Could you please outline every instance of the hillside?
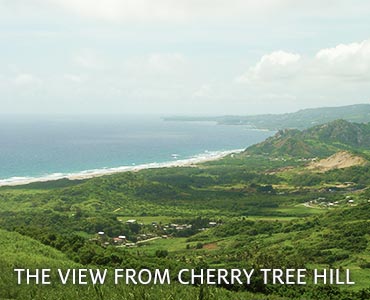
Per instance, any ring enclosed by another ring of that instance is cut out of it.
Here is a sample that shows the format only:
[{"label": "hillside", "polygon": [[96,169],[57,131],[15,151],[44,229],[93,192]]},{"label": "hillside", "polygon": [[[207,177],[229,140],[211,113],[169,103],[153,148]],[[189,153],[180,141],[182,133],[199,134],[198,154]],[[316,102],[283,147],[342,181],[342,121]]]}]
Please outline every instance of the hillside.
[{"label": "hillside", "polygon": [[74,266],[73,262],[67,259],[66,255],[51,247],[44,245],[40,242],[15,232],[11,232],[0,229],[0,243],[1,247],[0,260],[0,265],[3,266],[4,264],[15,265],[19,267],[24,267],[57,266],[61,267],[66,266]]},{"label": "hillside", "polygon": [[[30,289],[26,286],[17,286],[15,274],[12,268],[75,268],[79,266],[67,258],[65,254],[51,247],[44,245],[40,242],[16,232],[11,232],[0,229],[0,243],[1,247],[0,256],[0,299],[29,299]],[[37,295],[34,291],[33,296]]]},{"label": "hillside", "polygon": [[370,122],[370,104],[358,104],[354,105],[335,107],[313,108],[300,110],[292,113],[238,116],[197,117],[168,117],[163,119],[170,121],[215,121],[220,124],[235,125],[247,125],[253,128],[275,130],[285,129],[287,128],[304,129],[313,126],[326,123],[338,119],[346,120],[350,122],[365,123]]},{"label": "hillside", "polygon": [[370,123],[351,123],[351,122],[339,119],[331,122],[313,127],[303,131],[303,137],[306,139],[316,139],[326,143],[335,143],[357,148],[362,148],[362,149],[370,147]]},{"label": "hillside", "polygon": [[[103,285],[92,285],[88,276],[82,280],[90,283],[86,285],[78,285],[72,284],[70,279],[65,286],[58,280],[57,269],[67,270],[68,269],[80,269],[87,268],[96,269],[97,265],[79,265],[68,259],[65,254],[51,247],[44,245],[40,242],[15,232],[11,232],[0,229],[0,243],[1,247],[0,258],[0,299],[18,299],[22,300],[27,299],[34,300],[39,299],[58,300],[62,299],[69,300],[73,299],[90,300],[96,300],[109,299],[113,300],[126,299],[149,299],[147,300],[164,299],[172,294],[171,299],[196,299],[203,294],[211,294],[218,299],[233,299],[238,300],[240,295],[225,290],[212,287],[204,289],[191,286],[185,286],[175,283],[168,285],[154,285],[149,287],[141,285],[133,285],[127,286],[123,284],[116,285],[111,278],[107,275],[107,279]],[[38,269],[50,269],[50,278],[46,279],[52,283],[49,285],[34,284],[34,279],[30,280],[30,284],[23,283],[18,286],[14,268],[23,268],[30,269],[31,273]],[[243,299],[265,299],[266,297],[248,293],[242,293]],[[285,300],[284,298],[276,297],[268,297],[267,299],[276,300]],[[107,274],[114,273],[111,269]]]},{"label": "hillside", "polygon": [[365,149],[370,147],[370,123],[365,124],[357,123],[353,123],[343,120],[336,120],[329,123],[315,126],[301,131],[294,129],[279,130],[275,135],[260,143],[247,148],[246,152],[254,154],[268,154],[274,156],[282,156],[303,157],[307,158],[312,157],[325,157],[331,155],[340,150],[346,149],[349,150],[356,150]]}]

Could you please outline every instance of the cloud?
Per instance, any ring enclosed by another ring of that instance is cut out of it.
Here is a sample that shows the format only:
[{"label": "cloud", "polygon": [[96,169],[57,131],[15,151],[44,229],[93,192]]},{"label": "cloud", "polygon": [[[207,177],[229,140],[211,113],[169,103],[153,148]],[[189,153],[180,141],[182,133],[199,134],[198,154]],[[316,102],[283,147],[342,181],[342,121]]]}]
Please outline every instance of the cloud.
[{"label": "cloud", "polygon": [[196,90],[195,91],[192,95],[193,98],[207,98],[212,96],[212,92],[213,90],[211,86],[212,85],[207,84],[203,84]]},{"label": "cloud", "polygon": [[236,79],[237,82],[248,83],[260,83],[264,84],[285,83],[288,79],[294,82],[301,81],[311,81],[313,82],[324,79],[340,81],[346,80],[357,81],[363,81],[370,78],[370,39],[358,43],[340,44],[331,48],[320,49],[314,56],[303,58],[300,54],[283,51],[276,51],[262,56],[260,60],[253,66],[248,69],[245,73]]},{"label": "cloud", "polygon": [[238,90],[239,95],[244,95],[248,102],[255,101],[253,107],[259,106],[276,111],[282,107],[298,108],[307,107],[341,105],[363,101],[368,98],[369,93],[370,67],[370,39],[364,41],[337,45],[332,47],[319,49],[312,54],[303,54],[286,51],[277,51],[264,55],[243,74],[236,79],[235,90]]},{"label": "cloud", "polygon": [[259,62],[255,66],[251,67],[248,71],[237,79],[237,81],[242,82],[265,81],[269,81],[278,80],[291,77],[296,75],[300,68],[301,58],[299,54],[287,52],[279,50],[266,55],[263,55]]},{"label": "cloud", "polygon": [[313,66],[315,73],[324,76],[338,77],[362,80],[370,77],[370,40],[365,40],[359,43],[341,44],[337,45],[336,47],[323,49],[317,53],[314,59]]},{"label": "cloud", "polygon": [[[227,18],[231,19],[247,17],[251,19],[266,17],[271,14],[282,15],[292,13],[302,15],[302,13],[311,13],[325,15],[328,11],[332,14],[338,13],[343,14],[349,10],[343,8],[343,4],[347,4],[345,0],[338,0],[334,7],[331,2],[327,3],[317,0],[312,0],[297,4],[297,0],[231,0],[227,1],[223,0],[135,0],[35,0],[31,1],[21,0],[2,0],[0,3],[0,11],[5,10],[24,15],[33,15],[37,17],[43,17],[45,11],[50,12],[72,14],[79,17],[110,21],[180,21],[198,19],[219,19]],[[357,0],[353,0],[351,11],[362,12],[370,5]]]},{"label": "cloud", "polygon": [[184,20],[199,17],[203,17],[214,16],[219,17],[224,15],[231,17],[241,13],[252,15],[257,11],[265,11],[269,8],[289,2],[289,0],[262,0],[258,1],[250,0],[232,0],[228,1],[216,0],[175,0],[155,0],[92,0],[38,0],[50,6],[60,8],[68,12],[84,17],[115,21],[130,21],[134,20],[145,21],[161,20],[172,21]]},{"label": "cloud", "polygon": [[81,83],[86,79],[83,76],[74,74],[64,74],[64,79],[70,82],[77,83]]},{"label": "cloud", "polygon": [[98,55],[94,50],[90,49],[84,49],[79,51],[79,53],[75,55],[73,59],[76,64],[81,67],[88,69],[98,69],[103,68],[105,64],[102,58],[98,56]]},{"label": "cloud", "polygon": [[145,56],[133,57],[126,60],[123,67],[130,74],[141,77],[142,76],[157,74],[158,75],[169,75],[180,74],[188,64],[186,57],[180,53],[151,53]]},{"label": "cloud", "polygon": [[39,78],[31,74],[23,73],[22,74],[18,74],[13,80],[14,84],[21,86],[39,86],[41,85],[43,81]]},{"label": "cloud", "polygon": [[185,64],[186,61],[184,56],[182,54],[178,53],[154,53],[149,55],[148,60],[148,64],[150,68],[155,70],[162,71],[169,71],[174,69],[175,68]]}]

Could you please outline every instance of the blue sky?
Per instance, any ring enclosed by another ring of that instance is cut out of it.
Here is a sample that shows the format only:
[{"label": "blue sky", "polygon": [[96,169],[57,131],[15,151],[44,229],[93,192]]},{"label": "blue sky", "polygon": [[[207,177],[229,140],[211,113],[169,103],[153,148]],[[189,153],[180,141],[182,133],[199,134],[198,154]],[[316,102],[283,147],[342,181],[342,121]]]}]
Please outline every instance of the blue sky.
[{"label": "blue sky", "polygon": [[234,0],[179,0],[175,1],[165,0],[0,0],[0,104],[2,113],[63,114],[97,113],[172,114],[247,114],[287,112],[309,107],[332,106],[370,102],[370,2],[357,0],[352,1]]}]

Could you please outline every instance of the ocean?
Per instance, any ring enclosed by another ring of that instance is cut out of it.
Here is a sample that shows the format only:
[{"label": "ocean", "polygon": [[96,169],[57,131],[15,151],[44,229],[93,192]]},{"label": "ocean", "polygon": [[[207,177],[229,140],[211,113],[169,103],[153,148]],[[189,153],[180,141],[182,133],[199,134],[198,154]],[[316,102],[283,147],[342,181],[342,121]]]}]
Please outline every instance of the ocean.
[{"label": "ocean", "polygon": [[214,155],[223,151],[243,149],[272,135],[271,131],[254,130],[243,126],[219,125],[213,122],[177,122],[163,121],[160,117],[146,116],[118,116],[1,116],[0,123],[0,182],[11,182],[28,178],[62,177],[66,174],[72,174],[94,170],[103,170],[109,168],[140,166],[161,164],[178,160],[184,161],[199,156],[205,157]]}]

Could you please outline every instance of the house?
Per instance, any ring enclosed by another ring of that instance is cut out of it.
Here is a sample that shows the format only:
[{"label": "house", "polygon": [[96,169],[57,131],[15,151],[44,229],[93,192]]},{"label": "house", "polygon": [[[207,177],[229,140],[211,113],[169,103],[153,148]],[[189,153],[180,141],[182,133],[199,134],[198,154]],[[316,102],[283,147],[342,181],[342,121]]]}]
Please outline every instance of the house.
[{"label": "house", "polygon": [[120,245],[125,244],[126,240],[126,236],[120,236],[113,238],[113,243],[116,245]]},{"label": "house", "polygon": [[134,219],[129,219],[131,220],[127,220],[126,223],[127,224],[135,224],[138,222]]},{"label": "house", "polygon": [[97,238],[101,241],[105,241],[109,238],[105,235],[105,232],[101,231],[97,233]]}]

